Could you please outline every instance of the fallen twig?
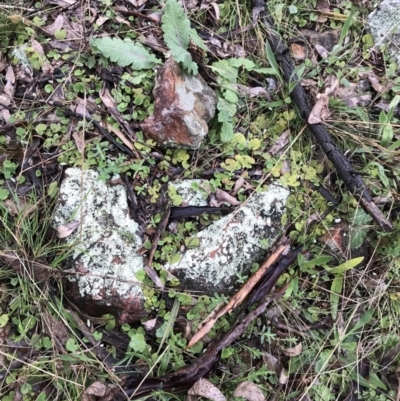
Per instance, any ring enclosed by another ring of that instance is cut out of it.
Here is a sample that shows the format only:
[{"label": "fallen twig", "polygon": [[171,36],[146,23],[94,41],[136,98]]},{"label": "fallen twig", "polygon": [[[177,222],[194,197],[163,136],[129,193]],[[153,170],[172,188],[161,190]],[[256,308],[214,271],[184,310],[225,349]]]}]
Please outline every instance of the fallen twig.
[{"label": "fallen twig", "polygon": [[[265,311],[267,306],[286,292],[286,286],[266,299],[265,295],[269,293],[276,283],[278,279],[296,257],[301,248],[299,247],[290,251],[287,255],[275,258],[276,262],[267,269],[264,269],[264,274],[258,288],[254,288],[251,294],[250,301],[246,299],[245,303],[242,307],[242,312],[246,310],[254,302],[262,300],[258,307],[245,316],[241,313],[237,314],[235,321],[232,325],[230,330],[219,339],[210,344],[206,351],[196,360],[190,365],[184,367],[175,372],[159,378],[147,378],[144,380],[132,376],[126,378],[125,383],[122,384],[123,391],[117,387],[112,395],[112,400],[121,400],[139,398],[149,394],[153,391],[162,389],[166,391],[170,390],[181,391],[188,389],[199,379],[207,375],[214,367],[219,358],[219,354],[221,350],[229,346],[242,335],[247,327],[251,322]],[[275,257],[278,253],[281,255],[283,251],[289,245],[283,245],[274,253]],[[104,398],[99,401],[107,401],[111,398]],[[267,265],[269,258],[264,265]]]},{"label": "fallen twig", "polygon": [[244,300],[258,283],[268,270],[289,247],[289,245],[281,245],[270,255],[266,261],[251,277],[245,284],[231,299],[229,303],[216,314],[212,312],[202,323],[188,344],[188,348],[190,348],[203,338],[212,328],[218,319],[226,314],[231,312],[240,306]]},{"label": "fallen twig", "polygon": [[[374,203],[371,195],[367,189],[360,175],[355,172],[347,158],[342,154],[333,141],[326,128],[323,124],[307,124],[319,144],[336,169],[339,176],[343,181],[348,189],[359,201],[364,210],[371,215],[377,224],[385,231],[392,231],[393,227]],[[290,94],[293,101],[296,105],[302,118],[307,121],[312,109],[308,97],[297,76],[294,70],[294,65],[289,54],[289,50],[283,43],[281,38],[277,33],[272,19],[270,16],[263,0],[253,0],[254,9],[261,10],[259,17],[260,21],[265,25],[269,33],[268,40],[277,60],[280,64],[285,79],[288,84],[297,82]]]}]

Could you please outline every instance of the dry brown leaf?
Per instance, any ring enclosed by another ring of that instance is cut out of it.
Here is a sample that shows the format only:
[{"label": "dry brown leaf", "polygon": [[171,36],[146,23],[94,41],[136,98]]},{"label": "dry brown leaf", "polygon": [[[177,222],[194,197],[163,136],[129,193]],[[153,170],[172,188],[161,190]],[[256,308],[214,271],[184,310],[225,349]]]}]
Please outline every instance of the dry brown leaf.
[{"label": "dry brown leaf", "polygon": [[233,206],[237,206],[241,204],[241,202],[226,192],[218,188],[217,188],[215,193],[216,199],[220,202],[226,202],[232,205]]},{"label": "dry brown leaf", "polygon": [[36,210],[37,206],[36,204],[32,204],[26,203],[25,199],[21,197],[19,197],[17,203],[15,199],[7,199],[4,203],[4,204],[10,212],[14,216],[22,212],[22,217],[25,217],[32,213],[32,212]]},{"label": "dry brown leaf", "polygon": [[[102,15],[101,16],[97,18],[96,22],[95,22],[98,27],[99,27],[104,24],[108,19],[109,21],[109,18]],[[120,22],[119,20],[118,22]],[[129,23],[128,24],[129,26]]]},{"label": "dry brown leaf", "polygon": [[283,367],[281,362],[275,357],[271,354],[267,352],[264,351],[262,355],[263,361],[266,365],[269,371],[274,371],[277,377],[279,377],[282,371]]},{"label": "dry brown leaf", "polygon": [[[219,389],[209,381],[207,379],[201,378],[188,390],[188,395],[193,396],[200,396],[215,401],[225,401],[226,399]],[[190,398],[193,399],[195,398]]]},{"label": "dry brown leaf", "polygon": [[205,10],[210,8],[210,5],[214,8],[215,18],[218,21],[220,18],[220,11],[219,6],[216,2],[202,1],[201,5],[200,6],[200,10]]},{"label": "dry brown leaf", "polygon": [[74,222],[67,223],[63,225],[61,225],[55,228],[57,232],[57,237],[60,238],[65,238],[72,234],[79,226],[80,225],[80,221],[72,221]]},{"label": "dry brown leaf", "polygon": [[6,80],[6,84],[4,87],[3,92],[12,99],[14,94],[15,84],[15,75],[13,70],[11,66],[10,65],[7,69],[6,76],[5,75]]},{"label": "dry brown leaf", "polygon": [[[1,116],[4,121],[8,122],[11,116],[9,111],[8,109],[4,107],[0,107]],[[3,93],[4,94],[0,94],[0,103],[4,106],[9,106],[11,102],[10,98],[5,94]]]},{"label": "dry brown leaf", "polygon": [[81,155],[83,155],[85,149],[85,145],[84,132],[82,131],[75,131],[72,135],[73,138],[78,150]]},{"label": "dry brown leaf", "polygon": [[104,397],[110,390],[104,383],[97,381],[93,383],[83,391],[81,400],[84,401],[95,401],[97,396],[98,397]]},{"label": "dry brown leaf", "polygon": [[279,376],[279,383],[283,385],[287,383],[289,375],[287,370],[286,369],[282,369],[282,370]]},{"label": "dry brown leaf", "polygon": [[[109,111],[117,121],[121,122],[123,120],[120,115],[120,114],[115,106],[115,103],[108,89],[104,86],[100,92],[99,95],[102,101]],[[126,146],[134,152],[134,147],[131,141],[119,130],[110,125],[106,126],[119,137],[124,144]]]},{"label": "dry brown leaf", "polygon": [[306,58],[308,54],[307,48],[306,45],[299,43],[294,43],[296,42],[290,44],[291,49],[292,57],[297,60],[302,60]]},{"label": "dry brown leaf", "polygon": [[[63,26],[67,34],[67,38],[68,40],[73,42],[74,47],[79,47],[81,42],[84,38],[83,25],[82,27],[81,21],[77,22],[71,22],[65,13],[64,15],[63,13]],[[71,42],[70,45],[72,45]]]},{"label": "dry brown leaf", "polygon": [[345,237],[348,233],[349,229],[348,228],[348,224],[344,221],[335,225],[334,227],[318,238],[321,242],[327,245],[337,256],[341,257],[345,254],[347,246],[346,244]]},{"label": "dry brown leaf", "polygon": [[244,177],[242,176],[240,176],[235,183],[232,193],[233,196],[235,196],[243,185],[244,185],[245,181]]},{"label": "dry brown leaf", "polygon": [[46,57],[45,53],[42,46],[39,42],[32,38],[31,40],[32,48],[39,53],[42,57],[43,62],[41,66],[42,71],[45,73],[51,73],[55,70],[54,69],[48,61]]},{"label": "dry brown leaf", "polygon": [[[3,92],[0,96],[0,103],[5,106],[9,106],[13,97],[15,88],[15,77],[14,72],[11,66],[8,66],[5,78],[7,83],[4,85]],[[4,121],[8,122],[11,116],[10,111],[4,107],[0,107],[1,115]]]},{"label": "dry brown leaf", "polygon": [[329,53],[327,49],[321,45],[317,44],[314,45],[316,46],[314,46],[319,55],[323,58],[327,58],[329,55]]},{"label": "dry brown leaf", "polygon": [[48,279],[52,274],[52,268],[44,264],[34,261],[29,261],[20,257],[15,251],[5,251],[0,254],[0,258],[2,258],[7,265],[17,271],[17,273],[23,276],[27,275],[32,277],[35,281],[43,281]]},{"label": "dry brown leaf", "polygon": [[47,3],[50,4],[54,4],[63,8],[66,8],[71,6],[75,4],[78,0],[47,0]]},{"label": "dry brown leaf", "polygon": [[157,287],[163,289],[164,287],[164,285],[157,274],[154,268],[150,266],[146,265],[144,268],[144,269],[149,277]]},{"label": "dry brown leaf", "polygon": [[239,384],[235,390],[233,394],[234,397],[242,397],[248,400],[249,401],[262,401],[266,400],[262,392],[259,387],[255,384],[249,381],[244,381]]},{"label": "dry brown leaf", "polygon": [[128,0],[128,2],[132,4],[135,7],[140,7],[148,1],[149,0]]},{"label": "dry brown leaf", "polygon": [[157,319],[158,318],[154,318],[142,323],[142,325],[147,332],[151,332],[156,327]]},{"label": "dry brown leaf", "polygon": [[152,20],[152,21],[156,23],[160,23],[162,17],[162,13],[158,12],[155,12],[147,14],[147,17]]},{"label": "dry brown leaf", "polygon": [[280,174],[283,175],[291,172],[291,168],[290,164],[288,160],[283,160],[282,162],[282,166],[280,170]]},{"label": "dry brown leaf", "polygon": [[63,28],[64,20],[62,15],[60,14],[59,14],[53,23],[49,25],[43,27],[43,29],[47,32],[52,35],[54,35],[55,32],[60,30]]},{"label": "dry brown leaf", "polygon": [[278,137],[273,146],[269,149],[269,153],[273,156],[274,156],[288,144],[288,142],[290,134],[290,130],[286,130]]},{"label": "dry brown leaf", "polygon": [[[317,10],[323,13],[325,12],[329,12],[329,9],[330,5],[329,0],[318,0],[317,3]],[[323,23],[327,21],[329,19],[324,15],[322,15],[320,14],[317,19],[317,20],[319,23]]]},{"label": "dry brown leaf", "polygon": [[372,71],[361,71],[357,74],[362,78],[367,78],[376,92],[381,93],[388,89],[388,87],[384,87],[380,82],[380,78]]},{"label": "dry brown leaf", "polygon": [[130,21],[127,20],[120,16],[116,16],[115,18],[117,22],[124,24],[128,26],[132,26],[131,25]]},{"label": "dry brown leaf", "polygon": [[70,337],[67,329],[63,322],[59,321],[56,320],[52,315],[45,313],[41,316],[46,324],[46,329],[45,329],[50,338],[55,338],[59,341],[61,345],[65,345],[69,338]]},{"label": "dry brown leaf", "polygon": [[356,91],[357,85],[354,83],[350,83],[350,87],[345,87],[341,86],[335,89],[335,97],[339,98],[339,99],[343,100],[348,107],[365,106],[371,101],[372,97],[372,93],[358,94]]},{"label": "dry brown leaf", "polygon": [[328,105],[329,103],[329,96],[325,94],[319,94],[318,100],[317,101],[314,105],[308,119],[308,123],[311,124],[316,124],[320,123],[326,119],[329,115],[330,114]]},{"label": "dry brown leaf", "polygon": [[287,348],[281,351],[287,356],[292,357],[294,357],[300,355],[302,351],[302,343],[300,343],[294,347],[288,348]]},{"label": "dry brown leaf", "polygon": [[271,100],[270,96],[266,89],[263,87],[250,87],[240,84],[233,84],[233,85],[238,92],[244,95],[251,97],[263,97],[267,99],[267,100]]}]

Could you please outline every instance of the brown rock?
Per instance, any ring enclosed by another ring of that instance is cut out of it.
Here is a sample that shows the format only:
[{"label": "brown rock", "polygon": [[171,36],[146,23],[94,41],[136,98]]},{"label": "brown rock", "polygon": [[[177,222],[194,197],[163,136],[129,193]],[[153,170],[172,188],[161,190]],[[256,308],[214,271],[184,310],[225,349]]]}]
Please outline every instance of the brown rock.
[{"label": "brown rock", "polygon": [[200,75],[195,76],[187,75],[171,57],[157,73],[156,84],[153,93],[155,100],[154,114],[146,119],[141,125],[144,134],[158,143],[166,147],[180,147],[192,149],[197,149],[208,132],[208,121],[214,116],[217,98],[215,94]]}]

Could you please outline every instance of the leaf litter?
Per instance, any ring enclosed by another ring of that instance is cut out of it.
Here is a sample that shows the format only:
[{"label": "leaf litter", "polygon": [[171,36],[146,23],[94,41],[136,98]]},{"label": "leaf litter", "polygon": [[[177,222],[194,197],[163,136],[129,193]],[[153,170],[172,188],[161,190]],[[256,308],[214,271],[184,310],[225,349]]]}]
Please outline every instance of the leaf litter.
[{"label": "leaf litter", "polygon": [[[119,156],[125,157],[120,166],[130,166],[131,159],[103,140],[91,119],[118,137],[132,151],[139,152],[132,171],[120,169],[121,174],[130,173],[133,189],[132,204],[143,205],[134,211],[144,227],[157,212],[150,195],[142,196],[138,188],[153,188],[153,182],[168,174],[174,153],[157,149],[138,132],[139,122],[151,112],[151,87],[146,82],[148,70],[164,63],[164,55],[168,50],[190,74],[200,71],[220,92],[219,119],[224,136],[220,144],[215,133],[221,126],[214,126],[207,148],[189,154],[187,171],[199,169],[199,159],[217,172],[213,177],[217,185],[212,195],[216,201],[238,206],[260,184],[249,175],[250,171],[262,171],[261,180],[271,175],[282,182],[292,184],[296,195],[291,200],[293,225],[287,235],[299,242],[319,242],[304,257],[311,258],[320,253],[333,255],[336,264],[308,267],[308,274],[321,279],[316,287],[309,284],[301,263],[278,283],[278,287],[288,286],[283,304],[293,301],[286,312],[287,329],[300,327],[300,319],[313,323],[330,308],[339,312],[338,317],[348,319],[347,326],[355,327],[357,350],[369,342],[359,329],[370,324],[362,315],[364,305],[356,293],[362,288],[371,294],[376,282],[393,304],[398,303],[397,272],[384,266],[392,266],[397,257],[389,237],[380,236],[369,215],[346,198],[341,209],[327,215],[321,225],[322,207],[315,214],[310,213],[322,200],[310,191],[309,182],[325,186],[336,194],[346,192],[340,185],[331,165],[317,155],[316,146],[302,138],[295,143],[289,141],[297,129],[288,98],[281,100],[279,91],[272,93],[266,89],[262,68],[272,70],[275,64],[270,54],[260,46],[253,63],[267,53],[268,61],[251,67],[239,58],[251,59],[252,47],[261,37],[257,27],[261,8],[250,10],[247,22],[230,21],[226,3],[203,1],[186,2],[192,24],[178,1],[169,1],[163,11],[154,2],[133,0],[126,3],[127,12],[134,8],[135,14],[121,12],[124,18],[115,14],[116,8],[102,9],[99,3],[90,10],[73,0],[51,0],[46,4],[61,7],[55,10],[43,4],[45,13],[30,25],[28,14],[18,21],[27,29],[11,43],[10,50],[2,53],[1,134],[7,146],[3,152],[1,176],[4,195],[13,188],[30,193],[45,193],[48,187],[59,182],[64,165],[77,162],[84,166],[101,166],[106,177],[113,171]],[[398,135],[390,101],[399,84],[389,70],[385,76],[379,59],[367,59],[364,48],[356,51],[346,60],[355,72],[345,77],[338,75],[336,85],[330,84],[335,75],[326,71],[333,65],[336,74],[343,67],[335,52],[318,30],[324,24],[345,30],[341,21],[347,20],[347,9],[336,9],[327,2],[318,1],[315,14],[307,22],[316,29],[304,44],[294,32],[290,46],[293,59],[310,61],[302,80],[315,104],[310,123],[331,124],[339,131],[345,125],[346,134],[339,135],[357,168],[362,169],[376,199],[388,199],[383,208],[388,216],[397,212],[397,155],[386,149]],[[282,326],[273,333],[259,325],[252,329],[270,345],[259,344],[260,350],[270,349],[277,367],[274,379],[263,379],[269,387],[276,379],[285,387],[282,396],[294,388],[300,392],[305,388],[298,379],[302,374],[329,362],[329,355],[334,354],[326,343],[313,353],[309,344],[291,340]],[[55,272],[46,259],[3,248],[2,261],[32,283],[47,283],[42,288],[57,293],[53,280]],[[4,321],[11,337],[16,340],[36,338],[41,322],[32,314],[25,315],[27,331],[16,321],[1,317],[8,314],[8,304],[2,304],[0,323]],[[80,326],[71,337],[67,351],[57,356],[75,371],[72,350],[82,347],[89,356],[89,348],[78,344],[84,331],[93,344],[102,334],[100,326],[91,332]],[[99,79],[101,67],[110,70],[115,63],[124,68],[139,82],[125,88]],[[392,323],[389,315],[380,315],[387,348],[373,349],[366,357],[376,360],[382,355],[384,363],[396,365],[397,361],[388,351],[398,349],[389,340]],[[113,397],[100,376],[94,373],[89,383],[81,382],[82,399]],[[30,220],[36,210],[24,211],[24,199],[17,200],[7,195],[2,220],[3,225],[8,214]],[[371,272],[355,266],[363,256],[353,258],[350,253],[363,245],[375,249]],[[59,316],[50,324],[49,315],[43,315],[43,322],[53,327],[54,336],[64,346],[70,332],[61,330],[67,320]],[[321,372],[309,391],[315,399],[322,399],[332,378]],[[260,399],[253,382],[243,380],[239,387],[226,385],[226,393],[248,398],[252,388]],[[7,394],[30,391],[38,397],[44,394],[39,386],[20,380],[14,387],[8,386]],[[88,129],[82,129],[78,116],[65,116],[54,102],[62,102],[65,108],[77,99],[75,113],[88,117]],[[172,360],[168,349],[159,371],[175,369],[190,360]],[[281,4],[276,13],[278,19],[300,16],[299,11]],[[333,328],[311,330],[312,335],[327,337],[336,342],[337,336]],[[349,282],[332,278],[340,290],[336,298],[328,295],[334,289],[326,275],[344,275]],[[200,47],[203,39],[206,61],[195,62],[193,42]],[[376,130],[371,129],[370,120],[389,126],[376,143]],[[349,377],[353,377],[348,369],[354,361],[346,354],[343,360],[335,359]],[[383,377],[371,374],[369,392],[380,388]],[[123,359],[131,350],[111,346],[108,350]],[[159,288],[165,288],[165,276],[160,281],[158,269],[150,271]],[[130,327],[120,333],[138,340],[137,328]],[[216,333],[223,333],[230,315],[219,326],[211,325]],[[381,108],[384,113],[378,120],[371,110],[370,105]],[[262,149],[247,147],[258,134]],[[372,89],[361,92],[359,79],[368,81]],[[232,7],[231,14],[242,18],[244,9]],[[37,346],[43,353],[48,343],[42,337]],[[288,160],[279,162],[275,158],[288,150]],[[62,238],[75,228],[59,227]],[[157,261],[165,250],[162,244],[154,253]],[[92,97],[94,106],[86,110],[86,96]],[[337,215],[347,220],[346,224],[334,224]],[[378,314],[380,297],[371,300]],[[33,138],[40,139],[39,147],[30,147]],[[178,332],[168,339],[176,347]],[[311,229],[305,241],[304,223]],[[292,370],[287,358],[292,358],[297,371]],[[194,14],[204,11],[204,19],[197,19]],[[161,243],[169,237],[163,231],[160,235]],[[17,238],[22,228],[17,227],[12,236]],[[358,307],[351,312],[349,299]],[[82,50],[82,61],[73,51]],[[245,163],[238,155],[247,157],[250,168]],[[112,29],[117,21],[122,32]],[[187,306],[181,309],[181,313],[190,313]],[[320,68],[321,59],[329,68]],[[133,35],[126,32],[127,25],[131,27]],[[107,330],[112,333],[112,317]],[[57,75],[57,69],[64,69],[63,75]],[[158,304],[153,293],[149,299]],[[204,308],[197,320],[206,315]],[[221,375],[216,369],[213,380]],[[111,374],[104,379],[114,382]],[[123,121],[130,122],[130,132]],[[276,83],[281,77],[272,74]],[[344,36],[354,35],[347,29]],[[36,32],[30,38],[25,32]],[[350,147],[346,143],[353,134]],[[218,76],[217,68],[225,71]],[[139,165],[148,161],[145,169]],[[340,333],[347,334],[344,325]],[[72,378],[65,374],[66,383]],[[142,79],[136,71],[144,72]]]}]

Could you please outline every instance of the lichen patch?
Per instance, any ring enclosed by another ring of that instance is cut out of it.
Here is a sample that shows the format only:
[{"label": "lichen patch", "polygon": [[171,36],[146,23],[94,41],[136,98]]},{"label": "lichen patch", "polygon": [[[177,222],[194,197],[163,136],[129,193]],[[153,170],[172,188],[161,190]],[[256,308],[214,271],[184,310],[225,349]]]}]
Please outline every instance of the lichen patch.
[{"label": "lichen patch", "polygon": [[81,274],[70,276],[70,282],[78,281],[80,295],[83,297],[88,295],[94,299],[101,299],[105,301],[110,297],[123,297],[142,296],[141,286],[135,277],[136,272],[143,269],[143,258],[136,253],[143,243],[137,234],[138,224],[129,217],[125,186],[119,185],[109,186],[105,183],[98,180],[98,172],[91,170],[84,172],[77,168],[68,168],[65,173],[65,177],[61,186],[58,205],[53,216],[54,226],[62,225],[72,220],[80,220],[81,224],[78,230],[67,238],[68,243],[74,244],[74,253],[72,257],[75,261],[72,267]]}]

